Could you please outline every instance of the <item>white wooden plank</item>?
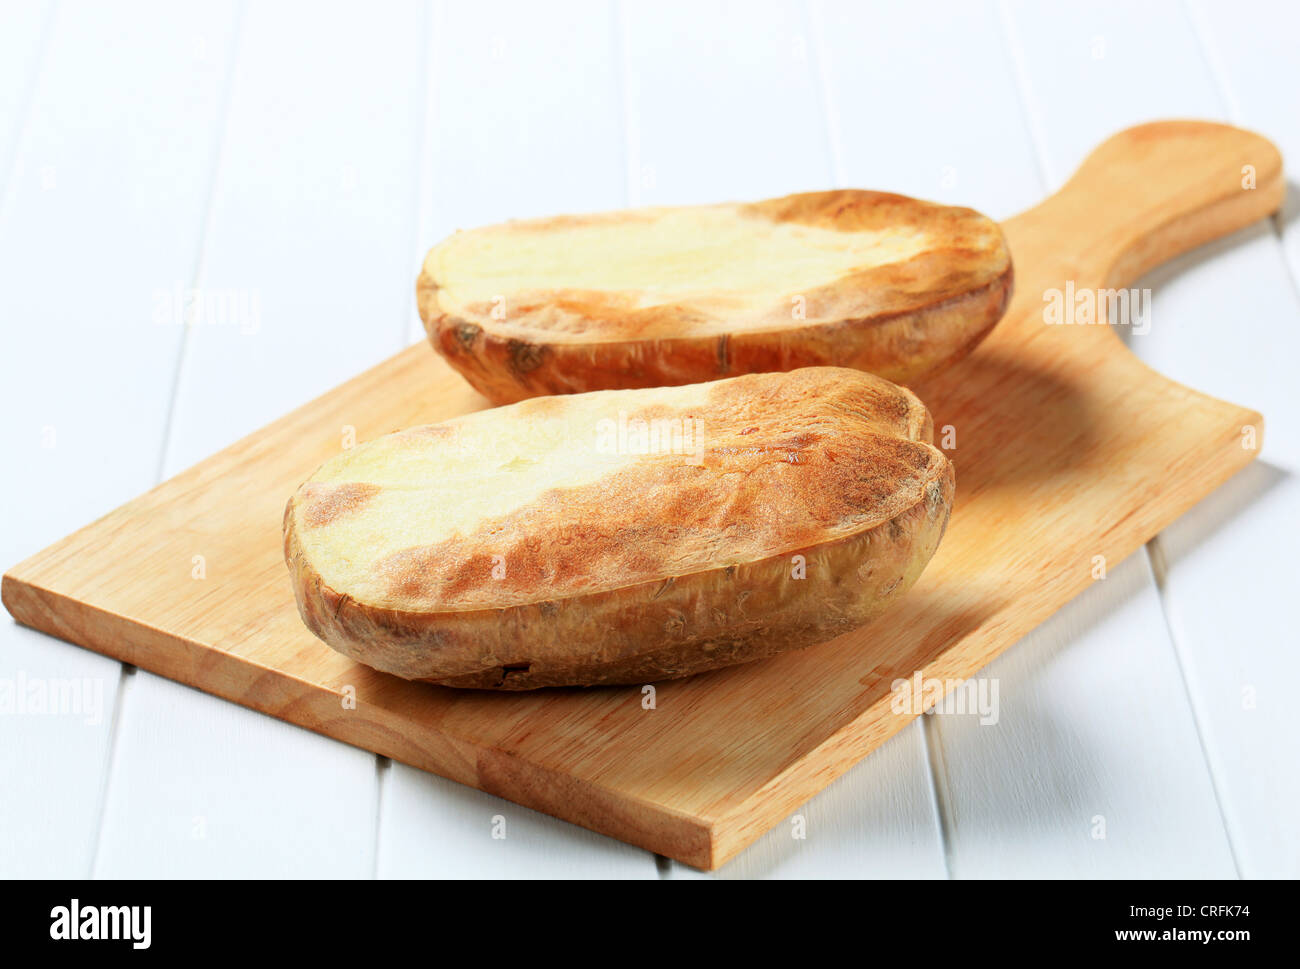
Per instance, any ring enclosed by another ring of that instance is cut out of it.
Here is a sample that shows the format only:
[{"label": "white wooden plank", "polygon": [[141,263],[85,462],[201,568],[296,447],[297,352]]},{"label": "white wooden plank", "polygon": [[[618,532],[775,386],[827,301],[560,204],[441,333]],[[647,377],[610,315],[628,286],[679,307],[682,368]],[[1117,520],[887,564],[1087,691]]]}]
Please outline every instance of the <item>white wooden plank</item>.
[{"label": "white wooden plank", "polygon": [[1279,221],[1293,280],[1300,281],[1300,183],[1295,173],[1300,154],[1300,105],[1296,105],[1300,73],[1295,54],[1295,39],[1300,33],[1300,5],[1288,2],[1259,3],[1245,10],[1231,4],[1209,4],[1194,0],[1189,5],[1194,27],[1219,92],[1232,121],[1259,131],[1277,143],[1291,169],[1285,213]]},{"label": "white wooden plank", "polygon": [[1300,531],[1300,485],[1294,469],[1282,471],[1264,457],[1158,537],[1156,545],[1165,574],[1163,592],[1169,622],[1176,640],[1241,873],[1248,878],[1295,878],[1300,876],[1300,836],[1295,823],[1295,804],[1300,792],[1300,740],[1290,689],[1300,671],[1297,637],[1286,612],[1300,597],[1300,574],[1285,548]]},{"label": "white wooden plank", "polygon": [[426,58],[427,4],[412,0],[366,8],[322,8],[303,0],[251,4],[244,23],[219,179],[216,185],[198,289],[218,311],[190,325],[164,472],[173,474],[376,363],[403,346],[416,273],[410,257],[416,227],[415,211]]},{"label": "white wooden plank", "polygon": [[[1190,870],[1231,874],[1235,869],[1214,778],[1207,762],[1180,663],[1144,561],[1140,575],[1125,579],[1136,587],[1134,602],[1123,605],[1123,626],[1109,612],[1118,572],[1074,603],[1066,615],[1096,616],[1093,626],[1075,640],[1064,620],[1053,620],[1030,637],[1031,642],[1052,644],[1037,661],[1027,641],[995,669],[1025,665],[1018,678],[1034,684],[1032,695],[1004,685],[1003,718],[996,730],[944,724],[940,732],[946,775],[944,801],[952,814],[950,858],[954,874],[1167,875]],[[1093,5],[1053,12],[1036,5],[1018,5],[1005,14],[1010,37],[1022,65],[1031,120],[1041,124],[1036,136],[1050,180],[1058,185],[1098,141],[1125,125],[1166,116],[1216,116],[1222,110],[1199,62],[1194,34],[1176,6]],[[1024,767],[1005,777],[968,768],[965,752],[978,748],[995,746],[989,762],[1012,751]],[[1157,319],[1198,319],[1198,307],[1168,307],[1163,286],[1155,292]],[[1112,816],[1123,814],[1124,834],[1134,851],[1101,849],[1116,839]],[[1094,844],[1090,824],[1092,815],[1110,817],[1108,841]],[[1201,276],[1188,280],[1203,294],[1225,282]],[[1117,656],[1113,641],[1121,636],[1132,645]],[[1109,805],[1110,815],[1100,806],[1085,819],[1077,816],[1092,805]],[[1135,350],[1144,355],[1148,337],[1134,338]],[[1123,681],[1102,687],[1120,669]],[[1143,693],[1123,700],[1137,682]],[[1161,711],[1154,730],[1152,709]]]},{"label": "white wooden plank", "polygon": [[543,4],[516,2],[446,4],[435,35],[435,155],[430,169],[435,180],[430,245],[455,230],[511,219],[607,209],[623,205],[625,193],[618,68],[612,47],[615,35],[611,4],[598,0]]},{"label": "white wooden plank", "polygon": [[[433,35],[433,73],[429,121],[433,131],[421,219],[419,261],[426,249],[454,230],[511,218],[616,208],[625,203],[622,124],[612,11],[609,4],[584,2],[559,5],[522,3],[450,4],[436,11]],[[385,877],[441,876],[656,877],[653,855],[396,763],[385,775],[379,834],[379,874]],[[506,838],[493,838],[492,817],[504,817]],[[411,338],[424,339],[417,320]],[[419,262],[413,262],[408,288]]]},{"label": "white wooden plank", "polygon": [[813,21],[834,135],[840,161],[837,182],[854,187],[891,191],[946,203],[973,207],[1002,220],[1037,203],[1043,195],[1038,170],[993,3],[947,1],[922,5],[838,0],[812,3]]},{"label": "white wooden plank", "polygon": [[625,80],[629,113],[628,165],[632,205],[687,204],[763,198],[830,187],[835,180],[804,5],[792,2],[710,0],[682,5],[627,3],[622,8],[621,38],[627,63]]},{"label": "white wooden plank", "polygon": [[[1162,373],[1215,395],[1260,409],[1268,424],[1261,465],[1173,525],[1156,542],[1165,576],[1161,595],[1241,874],[1250,877],[1294,875],[1300,870],[1299,842],[1288,807],[1300,793],[1296,765],[1300,742],[1294,718],[1276,688],[1299,670],[1294,638],[1279,609],[1297,594],[1297,571],[1276,539],[1300,517],[1300,488],[1293,475],[1300,466],[1300,437],[1294,381],[1288,362],[1300,351],[1300,306],[1273,233],[1263,224],[1189,255],[1138,283],[1155,291],[1152,331],[1131,341],[1132,350]],[[1109,103],[1117,124],[1152,116],[1218,117],[1257,127],[1284,148],[1300,149],[1300,118],[1293,109],[1296,72],[1291,54],[1275,39],[1296,16],[1280,8],[1247,16],[1220,6],[1188,11],[1171,6],[1143,9],[1141,23],[1134,25],[1132,8],[1106,7],[1090,13],[1089,36],[1124,38],[1118,47],[1105,43],[1106,59],[1113,61],[1104,87],[1087,93],[1073,87],[1051,98],[1049,116],[1073,118],[1072,131],[1111,123],[1096,106]],[[1088,71],[1077,52],[1045,58],[1034,76],[1055,78]],[[1225,338],[1225,323],[1249,336]],[[1057,22],[1056,29],[1083,30],[1082,24]]]},{"label": "white wooden plank", "polygon": [[[15,97],[29,99],[0,218],[0,317],[9,322],[0,367],[4,419],[0,423],[0,447],[9,459],[0,487],[5,507],[23,512],[5,515],[0,551],[4,568],[149,487],[155,479],[179,334],[152,325],[152,294],[158,278],[191,273],[216,141],[214,130],[225,81],[234,17],[229,3],[192,10],[164,2],[105,5],[63,2],[49,25],[39,79],[27,96],[8,89],[0,100],[8,113]],[[121,665],[6,622],[0,625],[0,687],[82,685],[89,705],[77,712],[0,715],[0,872],[6,876],[78,877],[91,870]],[[31,61],[25,49],[41,47],[31,5],[5,7],[0,53],[6,88]],[[16,131],[4,118],[0,133]]]},{"label": "white wooden plank", "polygon": [[105,761],[110,745],[121,664],[11,623],[7,616],[0,622],[0,777],[0,878],[83,877],[89,872],[100,810]]},{"label": "white wooden plank", "polygon": [[653,854],[443,778],[395,763],[384,785],[379,836],[379,878],[426,878],[653,879],[659,876]]},{"label": "white wooden plank", "polygon": [[53,11],[53,3],[48,0],[16,0],[0,7],[0,174],[7,179],[13,162],[22,123],[26,117],[38,80],[38,71],[46,48]]},{"label": "white wooden plank", "polygon": [[1010,40],[1027,69],[1026,110],[1039,129],[1050,188],[1057,189],[1096,145],[1123,127],[1148,121],[1188,116],[1224,121],[1224,108],[1201,64],[1195,34],[1176,0],[1156,0],[1138,4],[1112,0],[1073,5],[1052,5],[1004,1],[1002,5],[1011,34]]},{"label": "white wooden plank", "polygon": [[[1172,321],[1134,343],[1143,359],[1178,380],[1259,409],[1268,421],[1260,463],[1163,533],[1157,543],[1167,614],[1179,649],[1242,873],[1249,877],[1296,877],[1300,872],[1300,842],[1291,807],[1300,797],[1300,735],[1284,687],[1300,674],[1299,642],[1283,610],[1300,595],[1300,574],[1279,536],[1300,534],[1300,425],[1292,362],[1300,353],[1300,302],[1296,298],[1300,245],[1294,226],[1296,204],[1293,178],[1287,216],[1274,222],[1288,246],[1289,274],[1272,225],[1261,224],[1151,275],[1164,296],[1160,319]],[[1191,9],[1203,55],[1232,121],[1255,128],[1275,141],[1289,160],[1300,156],[1300,112],[1295,111],[1295,86],[1300,74],[1282,38],[1300,24],[1294,5],[1242,18],[1223,8],[1197,4]],[[1224,321],[1249,336],[1224,339]],[[1211,276],[1214,285],[1193,285],[1200,276]]]},{"label": "white wooden plank", "polygon": [[1147,334],[1129,337],[1129,348],[1158,371],[1209,394],[1255,408],[1263,414],[1266,422],[1261,459],[1290,472],[1300,471],[1300,432],[1293,362],[1300,353],[1300,309],[1273,226],[1266,220],[1216,241],[1148,274],[1139,284],[1153,289],[1152,326]]},{"label": "white wooden plank", "polygon": [[[98,802],[97,789],[81,787],[78,797],[52,798],[52,810],[32,795],[50,788],[51,772],[43,768],[52,749],[75,763],[92,763],[108,750],[112,712],[120,666],[4,621],[0,628],[0,722],[4,741],[0,755],[0,773],[9,780],[0,791],[0,830],[8,833],[0,842],[0,876],[27,877],[85,871],[91,849]],[[29,116],[53,12],[51,3],[23,2],[0,6],[0,170],[7,190],[23,121]],[[6,516],[0,538],[0,553],[6,566],[20,557],[10,534],[10,516]],[[6,414],[14,415],[25,387],[8,384],[3,390]],[[72,691],[64,703],[48,703],[54,683]],[[7,480],[0,482],[7,505],[14,486]],[[3,197],[0,193],[0,219],[3,212]]]},{"label": "white wooden plank", "polygon": [[771,830],[717,872],[706,873],[675,863],[667,868],[671,878],[771,879],[941,879],[948,876],[938,827],[937,808],[926,764],[926,740],[922,724],[918,719]]},{"label": "white wooden plank", "polygon": [[163,2],[126,4],[117,10],[76,2],[61,5],[0,220],[0,314],[11,323],[0,365],[0,384],[12,400],[0,442],[6,454],[31,456],[9,500],[32,513],[7,518],[12,553],[29,555],[69,530],[97,517],[153,484],[180,332],[154,323],[155,295],[173,279],[191,276],[216,143],[215,128],[226,74],[233,14],[230,4],[187,13]]},{"label": "white wooden plank", "polygon": [[[359,10],[298,3],[251,4],[244,17],[222,152],[198,277],[199,292],[233,299],[245,312],[191,319],[164,468],[170,475],[400,348],[413,284],[407,257],[412,243],[423,87],[425,7],[413,1]],[[254,875],[372,875],[378,787],[374,755],[188,690],[142,671],[131,679],[124,695],[121,741],[110,779],[97,875],[186,872],[189,876]],[[187,818],[208,818],[203,838],[190,839]]]},{"label": "white wooden plank", "polygon": [[134,682],[146,673],[128,676],[94,876],[112,878],[334,878],[369,877],[373,872],[377,787],[374,756],[346,748],[297,727],[269,720],[236,705],[156,676],[149,676],[149,686]]},{"label": "white wooden plank", "polygon": [[1145,556],[1133,556],[979,674],[997,687],[997,722],[982,726],[977,715],[938,714],[932,718],[939,738],[941,799],[947,808],[951,870],[958,878],[1234,877],[1233,859],[1196,736],[1196,730]]}]

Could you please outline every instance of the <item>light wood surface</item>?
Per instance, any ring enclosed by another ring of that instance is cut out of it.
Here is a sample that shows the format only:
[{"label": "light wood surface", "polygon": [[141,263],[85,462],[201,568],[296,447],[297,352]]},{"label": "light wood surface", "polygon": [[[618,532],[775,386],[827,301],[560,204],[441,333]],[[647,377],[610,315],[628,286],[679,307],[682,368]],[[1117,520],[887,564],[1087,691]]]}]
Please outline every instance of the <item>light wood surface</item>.
[{"label": "light wood surface", "polygon": [[[458,693],[399,682],[350,663],[310,637],[297,619],[280,555],[279,524],[285,496],[354,429],[359,440],[482,405],[424,346],[414,346],[17,566],[4,577],[4,602],[21,622],[294,722],[705,868],[720,864],[908,722],[890,711],[890,683],[919,670],[938,679],[968,677],[1093,581],[1094,555],[1111,567],[1258,453],[1242,446],[1242,428],[1261,426],[1259,415],[1165,381],[1130,355],[1110,326],[1047,326],[1042,322],[1043,293],[1050,288],[1118,286],[1175,254],[1274,211],[1282,196],[1281,158],[1264,139],[1216,124],[1170,123],[1131,130],[1105,143],[1055,197],[1004,225],[1017,262],[1017,296],[1005,321],[970,360],[917,392],[957,435],[958,500],[949,534],[927,573],[899,609],[862,631],[796,655],[659,686],[656,710],[643,710],[640,690],[565,691],[518,697]],[[1256,189],[1242,190],[1242,165],[1256,170]],[[206,578],[191,578],[194,555],[204,556]]]}]

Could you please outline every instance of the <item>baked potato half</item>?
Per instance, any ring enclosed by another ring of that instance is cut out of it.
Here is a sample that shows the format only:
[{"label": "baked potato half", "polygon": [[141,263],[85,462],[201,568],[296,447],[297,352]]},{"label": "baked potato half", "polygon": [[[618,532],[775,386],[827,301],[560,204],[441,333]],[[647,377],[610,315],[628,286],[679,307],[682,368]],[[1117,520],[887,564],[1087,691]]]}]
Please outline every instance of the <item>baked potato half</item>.
[{"label": "baked potato half", "polygon": [[476,389],[497,404],[543,395],[694,383],[743,374],[830,365],[859,368],[903,384],[932,373],[969,353],[1003,315],[1012,289],[1012,260],[997,223],[976,212],[879,192],[844,190],[800,194],[756,203],[647,209],[519,221],[456,233],[428,253],[417,283],[417,304],[432,344]]},{"label": "baked potato half", "polygon": [[394,433],[344,451],[320,467],[289,501],[284,515],[284,551],[302,619],[315,635],[355,660],[401,677],[458,687],[515,690],[552,686],[650,682],[740,663],[831,639],[871,620],[913,585],[944,533],[954,493],[954,468],[931,442],[932,418],[914,394],[871,374],[844,368],[808,368],[683,386],[544,397]]}]

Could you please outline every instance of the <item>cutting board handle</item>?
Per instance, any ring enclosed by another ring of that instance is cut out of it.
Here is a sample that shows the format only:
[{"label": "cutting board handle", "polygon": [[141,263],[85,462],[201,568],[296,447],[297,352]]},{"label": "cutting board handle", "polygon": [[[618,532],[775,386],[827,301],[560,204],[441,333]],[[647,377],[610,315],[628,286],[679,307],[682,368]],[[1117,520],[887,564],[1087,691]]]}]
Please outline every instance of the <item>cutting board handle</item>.
[{"label": "cutting board handle", "polygon": [[[1022,254],[1027,246],[1054,246],[1071,265],[1050,258],[1037,263],[1041,267],[1055,263],[1080,286],[1127,287],[1144,272],[1206,241],[1230,233],[1278,210],[1286,192],[1280,151],[1261,135],[1228,125],[1196,121],[1162,121],[1129,128],[1101,143],[1055,195],[1007,223],[1008,235],[1014,239],[1013,252]],[[1062,239],[1062,230],[1073,231],[1075,239]]]}]

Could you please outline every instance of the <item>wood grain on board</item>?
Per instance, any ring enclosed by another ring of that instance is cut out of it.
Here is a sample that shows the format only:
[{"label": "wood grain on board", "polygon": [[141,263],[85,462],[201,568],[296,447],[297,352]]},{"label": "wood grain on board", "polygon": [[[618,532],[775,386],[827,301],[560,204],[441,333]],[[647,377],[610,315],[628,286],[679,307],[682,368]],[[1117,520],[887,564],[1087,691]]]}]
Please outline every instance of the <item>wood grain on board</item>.
[{"label": "wood grain on board", "polygon": [[[424,346],[413,346],[16,566],[3,579],[4,602],[17,620],[248,706],[698,866],[718,866],[906,724],[915,715],[891,712],[891,683],[914,673],[949,681],[969,677],[1093,581],[1096,555],[1112,566],[1257,455],[1261,416],[1166,380],[1132,357],[1111,327],[1044,324],[1045,292],[1121,287],[1161,261],[1276,210],[1283,194],[1281,158],[1270,142],[1237,128],[1198,122],[1167,122],[1131,128],[1101,145],[1057,195],[1003,225],[1016,260],[1017,294],[1005,320],[969,360],[916,389],[934,413],[936,427],[955,430],[958,497],[948,535],[926,573],[900,606],[869,627],[807,651],[658,686],[656,709],[643,710],[639,688],[549,691],[519,696],[458,692],[403,682],[352,663],[311,637],[297,617],[281,553],[280,524],[285,497],[354,430],[357,441],[485,405]],[[204,556],[206,578],[192,578],[195,555]],[[1254,188],[1243,187],[1244,167],[1254,171]]]}]

